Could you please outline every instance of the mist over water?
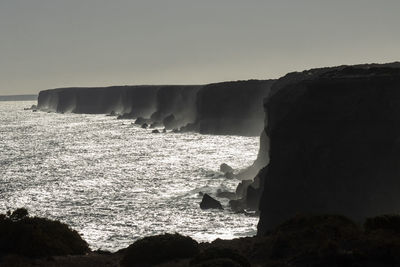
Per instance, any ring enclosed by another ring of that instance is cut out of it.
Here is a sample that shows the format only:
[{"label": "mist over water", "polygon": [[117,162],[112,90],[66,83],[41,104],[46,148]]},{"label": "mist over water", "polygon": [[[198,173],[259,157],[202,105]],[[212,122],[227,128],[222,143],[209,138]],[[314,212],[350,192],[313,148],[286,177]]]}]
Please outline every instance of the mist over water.
[{"label": "mist over water", "polygon": [[[8,209],[26,206],[31,214],[59,220],[68,224],[79,232],[93,249],[107,249],[113,251],[127,246],[137,239],[145,236],[168,232],[176,232],[191,236],[199,241],[210,241],[216,238],[231,238],[255,234],[258,218],[235,214],[228,209],[221,211],[201,211],[198,205],[201,200],[200,192],[214,193],[219,189],[234,191],[239,181],[226,179],[218,170],[221,163],[227,163],[236,169],[243,168],[251,164],[257,156],[259,137],[253,137],[202,135],[195,133],[180,133],[154,134],[131,123],[102,115],[63,114],[23,111],[23,107],[29,107],[36,102],[0,102],[0,209],[2,214]],[[220,199],[224,206],[227,207],[227,200]]]}]

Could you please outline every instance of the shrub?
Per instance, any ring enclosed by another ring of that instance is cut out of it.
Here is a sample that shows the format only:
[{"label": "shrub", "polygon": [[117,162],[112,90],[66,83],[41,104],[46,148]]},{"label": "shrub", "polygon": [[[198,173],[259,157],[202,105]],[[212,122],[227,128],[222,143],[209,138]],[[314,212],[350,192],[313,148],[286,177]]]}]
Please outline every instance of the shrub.
[{"label": "shrub", "polygon": [[65,224],[58,221],[54,221],[43,218],[33,217],[28,217],[28,212],[24,209],[18,209],[11,213],[0,216],[0,254],[16,254],[31,257],[38,257],[62,255],[83,254],[89,251],[88,245],[80,236],[76,231],[72,230]]},{"label": "shrub", "polygon": [[121,262],[121,266],[137,266],[145,263],[150,264],[155,264],[164,262],[175,259],[188,258],[192,257],[198,253],[198,243],[191,238],[177,234],[164,234],[161,235],[146,237],[135,242],[126,249],[125,254]]},{"label": "shrub", "polygon": [[387,230],[400,234],[400,215],[390,214],[392,215],[387,214],[389,215],[383,215],[370,218],[367,218],[364,224],[364,228],[366,232],[369,232],[377,230]]}]

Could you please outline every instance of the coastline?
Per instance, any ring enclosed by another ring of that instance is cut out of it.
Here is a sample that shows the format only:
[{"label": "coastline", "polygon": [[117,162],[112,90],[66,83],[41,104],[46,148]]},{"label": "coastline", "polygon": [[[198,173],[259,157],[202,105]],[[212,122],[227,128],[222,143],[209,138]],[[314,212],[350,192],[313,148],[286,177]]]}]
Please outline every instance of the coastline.
[{"label": "coastline", "polygon": [[[256,236],[229,240],[216,240],[210,243],[197,244],[196,252],[183,256],[173,249],[175,243],[192,238],[179,236],[161,236],[145,237],[135,242],[128,248],[115,253],[97,252],[84,256],[95,260],[110,259],[114,265],[125,262],[131,251],[135,255],[141,251],[146,255],[133,257],[132,266],[158,265],[163,266],[241,266],[393,266],[400,264],[400,219],[399,210],[394,200],[398,200],[399,148],[398,138],[399,134],[400,111],[398,107],[400,78],[399,63],[379,65],[375,64],[335,67],[310,70],[299,73],[291,73],[278,80],[272,87],[264,106],[267,115],[264,126],[267,138],[260,142],[260,153],[268,156],[269,164],[260,170],[253,181],[243,184],[245,194],[241,203],[236,203],[239,211],[249,209],[250,201],[258,203],[261,213]],[[152,255],[164,250],[171,252],[158,262],[153,262]],[[228,176],[234,173],[226,165],[220,169]],[[77,261],[87,259],[76,257]],[[52,259],[56,261],[65,259]]]}]

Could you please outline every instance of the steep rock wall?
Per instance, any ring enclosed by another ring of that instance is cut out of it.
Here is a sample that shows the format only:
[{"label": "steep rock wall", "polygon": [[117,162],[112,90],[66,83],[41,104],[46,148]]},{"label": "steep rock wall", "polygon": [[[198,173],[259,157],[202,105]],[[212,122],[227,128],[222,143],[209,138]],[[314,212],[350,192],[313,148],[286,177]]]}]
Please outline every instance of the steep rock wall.
[{"label": "steep rock wall", "polygon": [[260,219],[257,233],[261,235],[297,213],[327,213],[342,214],[360,222],[365,217],[385,213],[400,212],[400,67],[398,63],[386,65],[367,65],[321,69],[290,74],[277,81],[271,90],[271,94],[265,104],[267,119],[266,132],[269,137],[270,161],[261,178],[264,188],[260,203]]},{"label": "steep rock wall", "polygon": [[137,116],[148,116],[156,109],[156,94],[161,86],[114,86],[112,87],[86,88],[64,88],[41,91],[38,98],[38,106],[40,109],[58,112],[69,112],[95,114],[105,114],[113,111],[119,113],[131,113]]},{"label": "steep rock wall", "polygon": [[274,80],[251,80],[247,81],[226,82],[206,85],[198,92],[197,101],[197,118],[196,122],[200,133],[209,134],[229,134],[253,136],[260,135],[263,128],[263,124],[265,115],[262,106],[263,99],[269,94],[270,88]]},{"label": "steep rock wall", "polygon": [[175,121],[176,127],[180,127],[189,123],[193,123],[196,119],[197,112],[196,103],[196,97],[199,90],[202,86],[163,86],[158,90],[156,100],[156,111],[151,116],[151,120],[161,122],[167,117],[173,114]]}]

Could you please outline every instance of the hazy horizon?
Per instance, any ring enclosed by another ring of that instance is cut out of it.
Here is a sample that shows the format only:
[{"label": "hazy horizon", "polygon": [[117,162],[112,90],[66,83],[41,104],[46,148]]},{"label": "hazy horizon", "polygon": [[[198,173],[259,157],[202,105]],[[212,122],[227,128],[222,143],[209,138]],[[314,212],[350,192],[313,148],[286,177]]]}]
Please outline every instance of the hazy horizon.
[{"label": "hazy horizon", "polygon": [[0,95],[36,94],[41,90],[53,88],[80,86],[84,87],[122,85],[155,84],[203,84],[222,81],[277,78],[289,72],[312,68],[348,64],[399,62],[400,37],[398,33],[400,2],[392,0],[382,2],[363,0],[324,2],[313,0],[296,1],[240,1],[236,0],[202,1],[173,0],[169,1],[85,0],[81,1],[43,0],[5,0],[0,2],[0,35],[2,39],[0,47]]}]

